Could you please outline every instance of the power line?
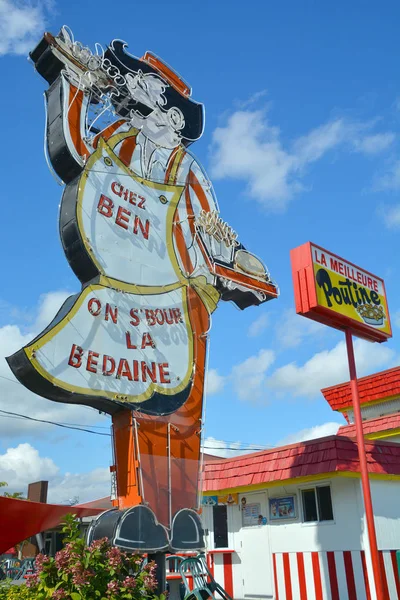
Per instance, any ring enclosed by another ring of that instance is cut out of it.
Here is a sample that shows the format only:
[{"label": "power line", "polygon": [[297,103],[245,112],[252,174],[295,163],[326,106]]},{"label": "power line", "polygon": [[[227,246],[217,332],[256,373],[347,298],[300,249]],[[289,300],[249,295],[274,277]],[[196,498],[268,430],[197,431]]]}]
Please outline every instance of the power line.
[{"label": "power line", "polygon": [[64,423],[59,423],[47,420],[34,418],[29,416],[2,410],[0,410],[0,416],[6,415],[8,419],[13,417],[19,419],[23,419],[31,421],[44,423],[56,426],[67,429],[76,430],[98,435],[111,437],[112,434],[95,431],[77,426],[62,424]]},{"label": "power line", "polygon": [[[13,418],[19,420],[23,419],[47,424],[67,429],[75,430],[99,435],[111,437],[111,434],[91,430],[82,427],[78,424],[73,423],[57,422],[36,418],[8,411],[0,410],[0,417],[7,418]],[[217,446],[203,445],[202,448],[209,450],[222,450],[243,452],[260,451],[271,449],[274,447],[272,446],[261,446],[257,447],[251,444],[220,440],[223,445]],[[16,384],[21,385],[19,381],[0,375],[0,377]],[[103,426],[90,425],[91,428],[106,429],[109,427]],[[92,410],[94,410],[88,407],[83,407]]]},{"label": "power line", "polygon": [[[5,375],[0,375],[0,378],[10,382],[16,384],[22,388],[27,389],[27,388],[17,380],[9,377],[3,376]],[[80,408],[93,412],[94,408],[88,406],[80,405]],[[102,411],[98,411],[99,413]]]}]

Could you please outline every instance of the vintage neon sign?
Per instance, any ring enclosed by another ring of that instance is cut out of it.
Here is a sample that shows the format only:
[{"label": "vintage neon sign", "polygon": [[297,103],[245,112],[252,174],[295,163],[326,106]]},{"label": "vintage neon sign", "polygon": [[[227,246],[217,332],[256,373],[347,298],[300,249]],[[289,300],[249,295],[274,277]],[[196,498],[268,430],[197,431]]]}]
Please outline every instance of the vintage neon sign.
[{"label": "vintage neon sign", "polygon": [[308,243],[291,251],[292,270],[295,293],[296,307],[296,312],[303,315],[342,330],[349,329],[356,335],[372,341],[384,341],[391,336],[391,327],[384,282],[382,279],[314,244]]},{"label": "vintage neon sign", "polygon": [[[68,262],[83,285],[80,293],[68,299],[46,331],[7,360],[16,377],[29,389],[54,401],[82,403],[113,414],[118,506],[122,510],[136,503],[147,509],[123,515],[123,523],[131,522],[131,532],[114,534],[126,540],[132,535],[138,549],[149,550],[170,547],[174,550],[202,546],[200,533],[194,534],[191,546],[179,539],[176,517],[182,522],[182,510],[196,508],[207,336],[211,315],[220,300],[230,300],[243,309],[277,297],[278,291],[261,261],[240,244],[234,231],[220,219],[212,187],[201,166],[187,147],[202,136],[204,119],[203,105],[192,100],[190,88],[178,74],[151,52],[138,59],[127,52],[125,43],[115,40],[104,50],[98,45],[95,54],[75,41],[66,27],[55,37],[47,33],[30,55],[38,72],[47,80],[47,151],[53,170],[65,184],[60,213],[60,236]],[[156,519],[174,532],[164,534],[152,537],[137,531],[147,519],[155,525]],[[115,531],[121,532],[120,514],[115,513]],[[121,466],[129,454],[133,464]],[[134,480],[126,481],[128,470]]]}]

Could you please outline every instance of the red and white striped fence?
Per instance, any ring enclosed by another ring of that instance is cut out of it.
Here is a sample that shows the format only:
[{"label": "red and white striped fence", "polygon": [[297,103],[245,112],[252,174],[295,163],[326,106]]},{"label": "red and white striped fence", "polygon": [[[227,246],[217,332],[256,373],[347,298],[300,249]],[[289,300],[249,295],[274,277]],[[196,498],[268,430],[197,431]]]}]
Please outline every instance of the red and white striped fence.
[{"label": "red and white striped fence", "polygon": [[[273,562],[275,593],[275,600],[371,600],[368,576],[364,551],[334,551],[330,552],[309,552],[277,553],[273,554]],[[379,551],[386,600],[400,600],[400,583],[396,559],[396,551]]]},{"label": "red and white striped fence", "polygon": [[232,558],[234,551],[232,550],[209,550],[207,553],[207,564],[210,571],[215,579],[230,596],[234,597],[233,568]]},{"label": "red and white striped fence", "polygon": [[[234,550],[208,550],[206,555],[207,565],[211,573],[217,582],[227,591],[230,596],[234,597],[233,566],[233,562],[232,558]],[[167,581],[177,580],[181,579],[175,562],[167,565]],[[177,555],[186,558],[190,556],[196,556],[196,553],[184,553]],[[189,587],[192,589],[193,583],[191,575],[187,575]]]}]

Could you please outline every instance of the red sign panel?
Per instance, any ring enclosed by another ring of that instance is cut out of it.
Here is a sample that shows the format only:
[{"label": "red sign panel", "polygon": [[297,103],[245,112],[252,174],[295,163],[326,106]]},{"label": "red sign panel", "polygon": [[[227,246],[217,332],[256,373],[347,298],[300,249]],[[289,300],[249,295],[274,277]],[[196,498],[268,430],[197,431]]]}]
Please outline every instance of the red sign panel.
[{"label": "red sign panel", "polygon": [[292,250],[291,255],[292,272],[295,296],[296,312],[314,320],[341,330],[351,329],[352,334],[370,341],[383,342],[392,335],[390,320],[384,283],[382,279],[314,244],[309,242]]}]

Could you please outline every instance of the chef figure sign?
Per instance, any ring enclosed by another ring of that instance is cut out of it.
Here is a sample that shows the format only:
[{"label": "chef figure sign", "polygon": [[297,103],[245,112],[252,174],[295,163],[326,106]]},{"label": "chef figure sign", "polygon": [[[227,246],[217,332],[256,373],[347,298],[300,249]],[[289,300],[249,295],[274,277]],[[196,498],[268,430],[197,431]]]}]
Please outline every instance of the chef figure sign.
[{"label": "chef figure sign", "polygon": [[203,134],[203,105],[195,102],[185,81],[159,58],[149,52],[139,59],[128,53],[124,42],[114,41],[104,50],[99,47],[95,55],[75,40],[65,26],[56,37],[47,33],[30,55],[38,72],[47,80],[47,152],[54,171],[65,185],[60,212],[60,235],[68,262],[83,285],[80,293],[68,299],[48,327],[34,340],[7,360],[16,376],[27,388],[51,400],[88,405],[113,415],[115,509],[102,515],[91,529],[91,539],[106,535],[122,548],[146,551],[189,550],[203,548],[203,535],[197,512],[206,350],[210,316],[220,300],[230,300],[242,309],[275,298],[278,292],[262,263],[239,243],[235,232],[220,219],[210,183],[198,162],[186,148]]}]

